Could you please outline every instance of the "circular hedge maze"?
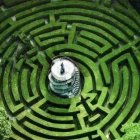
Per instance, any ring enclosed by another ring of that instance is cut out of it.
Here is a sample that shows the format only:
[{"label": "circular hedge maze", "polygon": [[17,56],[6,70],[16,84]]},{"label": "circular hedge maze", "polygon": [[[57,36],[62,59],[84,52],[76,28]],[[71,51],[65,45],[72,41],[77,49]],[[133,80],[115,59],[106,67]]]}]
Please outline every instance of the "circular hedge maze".
[{"label": "circular hedge maze", "polygon": [[[122,136],[121,126],[126,123],[136,122],[140,123],[140,33],[140,16],[127,1],[118,0],[113,2],[108,0],[56,0],[35,0],[23,2],[23,0],[3,0],[0,10],[0,100],[1,105],[4,106],[9,115],[12,122],[12,126],[13,134],[10,139],[15,140],[47,140],[51,139],[55,140],[113,140]],[[51,94],[48,88],[48,74],[53,58],[58,56],[66,56],[71,58],[78,64],[81,74],[83,80],[83,84],[81,94],[71,99],[64,99]]]}]

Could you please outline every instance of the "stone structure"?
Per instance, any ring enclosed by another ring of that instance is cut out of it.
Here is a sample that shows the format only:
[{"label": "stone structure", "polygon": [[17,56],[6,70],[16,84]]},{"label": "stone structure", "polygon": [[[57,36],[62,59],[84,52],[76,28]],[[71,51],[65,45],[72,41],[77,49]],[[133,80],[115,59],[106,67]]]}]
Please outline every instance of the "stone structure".
[{"label": "stone structure", "polygon": [[53,61],[49,75],[49,81],[50,81],[49,85],[51,90],[59,96],[62,97],[67,98],[71,98],[77,95],[80,91],[80,74],[79,70],[77,66],[70,58],[66,57],[61,57],[59,58],[53,60]]}]

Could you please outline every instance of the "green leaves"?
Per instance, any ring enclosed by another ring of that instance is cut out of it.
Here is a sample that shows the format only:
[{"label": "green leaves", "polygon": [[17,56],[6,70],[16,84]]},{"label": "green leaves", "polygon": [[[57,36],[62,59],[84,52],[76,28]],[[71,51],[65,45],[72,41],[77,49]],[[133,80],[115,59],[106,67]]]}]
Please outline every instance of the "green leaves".
[{"label": "green leaves", "polygon": [[8,139],[11,134],[12,134],[11,125],[10,121],[8,120],[8,116],[5,110],[3,109],[5,108],[0,107],[0,138],[4,140],[4,139]]},{"label": "green leaves", "polygon": [[122,128],[122,132],[123,130],[126,134],[121,138],[116,140],[140,140],[140,124],[136,123],[131,123],[129,124],[123,125]]}]

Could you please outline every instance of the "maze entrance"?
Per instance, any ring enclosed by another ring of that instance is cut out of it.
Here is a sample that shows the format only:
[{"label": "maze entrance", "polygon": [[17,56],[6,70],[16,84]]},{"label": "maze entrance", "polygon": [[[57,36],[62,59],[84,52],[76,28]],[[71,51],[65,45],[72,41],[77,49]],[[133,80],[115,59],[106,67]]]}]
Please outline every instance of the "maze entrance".
[{"label": "maze entrance", "polygon": [[[0,104],[5,108],[9,115],[12,122],[12,126],[13,134],[10,139],[15,140],[66,140],[113,140],[122,136],[121,126],[126,123],[136,122],[140,122],[140,44],[140,17],[127,0],[115,0],[114,2],[107,0],[30,0],[3,0],[0,10]],[[49,83],[48,76],[49,69],[52,63],[52,58],[59,55],[70,57],[78,64],[83,80],[83,85],[80,96],[72,98],[61,98],[57,96],[51,96],[50,92],[48,88]]]}]

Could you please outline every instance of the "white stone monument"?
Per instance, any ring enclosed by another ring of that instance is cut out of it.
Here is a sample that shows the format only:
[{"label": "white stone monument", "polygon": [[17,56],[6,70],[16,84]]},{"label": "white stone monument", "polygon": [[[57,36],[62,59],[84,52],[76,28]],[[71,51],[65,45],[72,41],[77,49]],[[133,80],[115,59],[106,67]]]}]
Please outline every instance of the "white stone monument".
[{"label": "white stone monument", "polygon": [[49,75],[49,86],[52,91],[56,94],[61,97],[67,98],[71,98],[75,96],[79,93],[81,88],[80,83],[80,74],[79,70],[77,66],[70,58],[66,57],[61,57],[53,60],[51,68]]}]

